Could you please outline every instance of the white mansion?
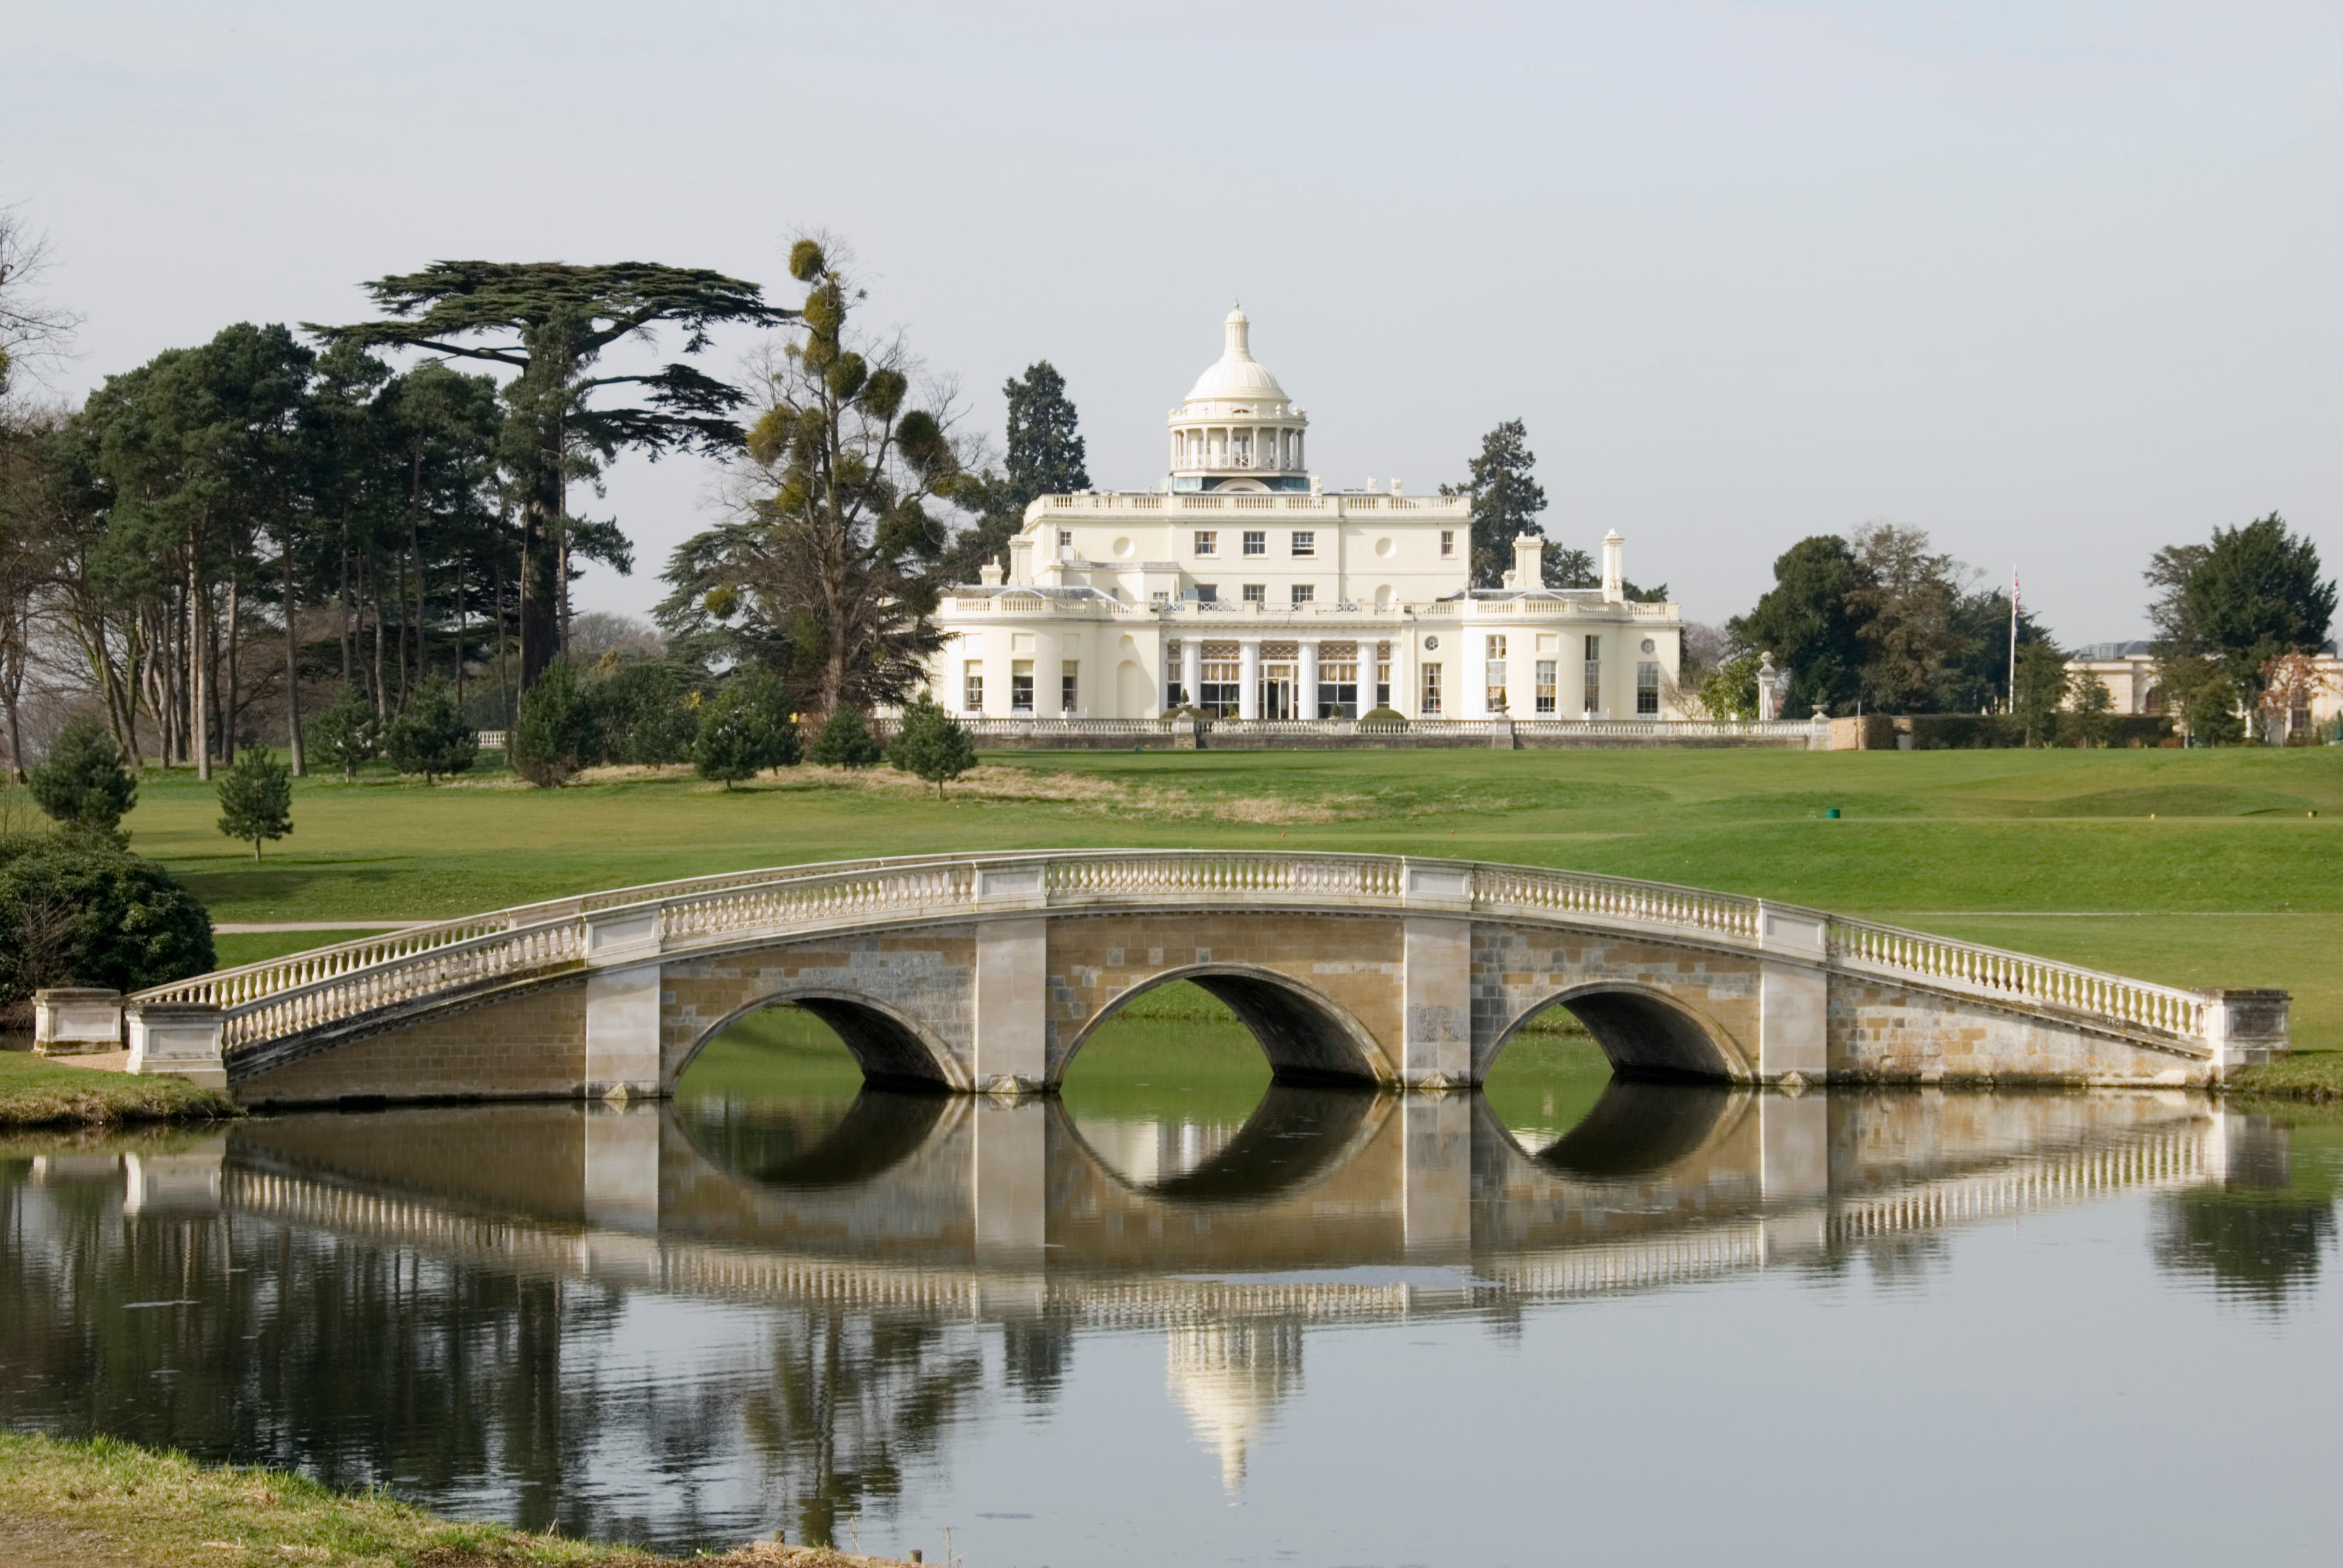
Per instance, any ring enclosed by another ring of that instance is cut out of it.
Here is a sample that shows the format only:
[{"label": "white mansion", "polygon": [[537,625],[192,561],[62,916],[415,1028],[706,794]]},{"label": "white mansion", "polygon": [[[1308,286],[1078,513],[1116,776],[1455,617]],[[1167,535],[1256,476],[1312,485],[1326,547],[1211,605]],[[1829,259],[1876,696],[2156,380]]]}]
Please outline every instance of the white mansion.
[{"label": "white mansion", "polygon": [[970,717],[1151,720],[1187,702],[1216,718],[1258,721],[1342,721],[1386,707],[1413,720],[1673,719],[1682,623],[1677,605],[1624,599],[1620,535],[1604,539],[1602,588],[1562,590],[1543,586],[1540,539],[1523,538],[1502,589],[1470,588],[1469,502],[1388,490],[1326,491],[1306,465],[1307,417],[1248,348],[1249,319],[1238,309],[1225,318],[1225,348],[1168,419],[1170,473],[1157,489],[1045,496],[1030,506],[1005,562],[945,594],[936,618],[945,639],[930,669],[930,690],[942,705]]}]

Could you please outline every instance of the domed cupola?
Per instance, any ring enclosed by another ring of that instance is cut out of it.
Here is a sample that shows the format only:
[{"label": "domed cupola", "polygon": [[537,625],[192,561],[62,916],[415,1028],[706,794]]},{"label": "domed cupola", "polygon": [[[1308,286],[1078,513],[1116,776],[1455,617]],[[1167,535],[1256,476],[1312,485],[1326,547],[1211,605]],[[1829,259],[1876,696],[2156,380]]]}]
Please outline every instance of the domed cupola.
[{"label": "domed cupola", "polygon": [[1307,490],[1308,481],[1303,446],[1307,415],[1292,402],[1274,376],[1251,355],[1249,319],[1239,307],[1225,317],[1223,354],[1199,377],[1180,408],[1169,416],[1172,490]]}]

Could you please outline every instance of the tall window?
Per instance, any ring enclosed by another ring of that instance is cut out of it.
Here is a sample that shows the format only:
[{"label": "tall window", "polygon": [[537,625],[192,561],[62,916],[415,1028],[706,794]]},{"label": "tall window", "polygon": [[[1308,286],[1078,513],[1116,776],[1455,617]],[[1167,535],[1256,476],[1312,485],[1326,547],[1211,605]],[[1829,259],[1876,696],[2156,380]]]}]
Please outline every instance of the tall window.
[{"label": "tall window", "polygon": [[1435,662],[1422,665],[1423,678],[1421,712],[1425,715],[1438,715],[1441,711],[1441,665]]},{"label": "tall window", "polygon": [[1443,558],[1453,558],[1454,554],[1455,534],[1454,530],[1443,530],[1440,535],[1440,553]]},{"label": "tall window", "polygon": [[1375,670],[1374,703],[1377,708],[1389,708],[1392,704],[1392,667],[1388,645],[1380,645],[1375,655]]},{"label": "tall window", "polygon": [[1291,535],[1291,554],[1298,558],[1314,557],[1314,530],[1297,530]]},{"label": "tall window", "polygon": [[1080,707],[1079,693],[1079,666],[1076,660],[1061,661],[1061,712],[1070,715],[1075,713]]},{"label": "tall window", "polygon": [[1358,661],[1356,654],[1328,658],[1321,665],[1316,712],[1318,719],[1350,719],[1358,717]]},{"label": "tall window", "polygon": [[1636,711],[1639,716],[1656,717],[1660,710],[1661,667],[1657,662],[1639,662],[1637,668],[1636,693]]},{"label": "tall window", "polygon": [[1244,602],[1251,604],[1265,604],[1266,585],[1259,584],[1244,584],[1242,588],[1242,596]]},{"label": "tall window", "polygon": [[1011,710],[1031,713],[1034,706],[1034,676],[1032,660],[1017,660],[1011,664]]},{"label": "tall window", "polygon": [[1247,557],[1262,557],[1266,555],[1266,531],[1249,530],[1243,532],[1242,543],[1242,554]]},{"label": "tall window", "polygon": [[1217,532],[1212,530],[1199,530],[1194,533],[1194,553],[1201,557],[1215,556],[1217,549]]},{"label": "tall window", "polygon": [[1296,606],[1314,601],[1314,585],[1307,584],[1295,584],[1291,586],[1290,594],[1290,604]]},{"label": "tall window", "polygon": [[1201,662],[1200,674],[1201,691],[1197,694],[1197,705],[1210,716],[1225,718],[1235,715],[1240,709],[1240,663],[1235,659],[1205,658]]},{"label": "tall window", "polygon": [[1061,551],[1071,549],[1074,544],[1072,530],[1060,529],[1057,536],[1058,547]]},{"label": "tall window", "polygon": [[1493,714],[1506,710],[1508,707],[1507,680],[1507,638],[1501,634],[1491,634],[1485,638],[1485,692],[1486,710]]},{"label": "tall window", "polygon": [[983,709],[984,689],[983,668],[981,662],[970,660],[965,664],[963,705],[965,711],[980,714]]},{"label": "tall window", "polygon": [[1590,635],[1584,638],[1584,712],[1591,716],[1601,710],[1601,638]]},{"label": "tall window", "polygon": [[1535,710],[1538,714],[1548,715],[1555,713],[1557,709],[1557,661],[1549,659],[1541,659],[1536,662],[1535,671],[1536,678]]}]

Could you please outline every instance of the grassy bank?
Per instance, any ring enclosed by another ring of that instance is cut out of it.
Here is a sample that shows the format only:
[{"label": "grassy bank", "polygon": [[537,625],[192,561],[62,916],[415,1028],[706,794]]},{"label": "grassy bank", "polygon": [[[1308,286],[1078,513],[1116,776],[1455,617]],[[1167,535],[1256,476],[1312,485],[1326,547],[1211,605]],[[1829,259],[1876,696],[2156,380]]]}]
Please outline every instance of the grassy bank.
[{"label": "grassy bank", "polygon": [[0,1128],[84,1126],[171,1121],[196,1121],[240,1115],[240,1111],[227,1095],[168,1076],[139,1076],[62,1065],[25,1051],[0,1051]]},{"label": "grassy bank", "polygon": [[[297,1563],[333,1568],[511,1568],[538,1564],[588,1568],[635,1568],[665,1561],[639,1552],[484,1524],[448,1523],[377,1493],[344,1494],[286,1472],[200,1465],[182,1456],[106,1439],[80,1442],[0,1433],[0,1559],[17,1568],[63,1568],[125,1564],[146,1568]],[[819,1550],[758,1547],[696,1560],[729,1568],[831,1568],[884,1561]]]}]

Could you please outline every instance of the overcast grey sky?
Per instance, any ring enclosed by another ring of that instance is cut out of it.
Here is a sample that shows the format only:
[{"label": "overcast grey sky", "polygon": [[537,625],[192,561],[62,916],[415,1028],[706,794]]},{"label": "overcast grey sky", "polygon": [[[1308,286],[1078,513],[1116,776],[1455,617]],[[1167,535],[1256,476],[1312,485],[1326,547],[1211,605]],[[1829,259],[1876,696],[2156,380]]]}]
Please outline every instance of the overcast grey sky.
[{"label": "overcast grey sky", "polygon": [[[356,320],[361,280],[441,257],[643,259],[726,269],[794,301],[780,257],[793,231],[823,227],[850,239],[871,282],[870,322],[900,327],[997,433],[1003,379],[1046,357],[1067,376],[1101,485],[1151,488],[1161,468],[1163,415],[1218,349],[1220,316],[1242,295],[1259,356],[1312,415],[1312,461],[1332,486],[1403,476],[1413,491],[1460,477],[1482,431],[1523,417],[1551,501],[1549,535],[1584,547],[1618,527],[1637,580],[1665,580],[1698,619],[1745,609],[1795,538],[1884,518],[1917,526],[1996,578],[2021,564],[2028,598],[2067,642],[2143,634],[2139,570],[2153,548],[2278,508],[2343,565],[2343,6],[2323,4],[997,5],[124,4],[31,0],[0,24],[0,193],[55,241],[49,294],[88,314],[68,392],[237,320]],[[588,607],[646,608],[667,549],[702,521],[703,464],[621,465],[607,502],[639,546],[632,580],[598,569],[580,590]]]}]

